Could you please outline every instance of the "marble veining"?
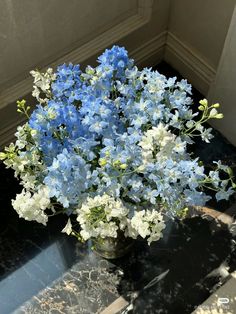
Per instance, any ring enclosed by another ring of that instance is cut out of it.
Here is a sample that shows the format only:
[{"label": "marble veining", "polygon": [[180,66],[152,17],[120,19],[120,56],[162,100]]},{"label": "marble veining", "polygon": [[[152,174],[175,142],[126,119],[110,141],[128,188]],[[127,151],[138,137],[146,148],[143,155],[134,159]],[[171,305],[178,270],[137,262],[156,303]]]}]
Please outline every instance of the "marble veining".
[{"label": "marble veining", "polygon": [[96,266],[93,266],[86,260],[81,263],[79,262],[72,267],[68,272],[63,275],[61,279],[56,281],[49,287],[48,287],[30,300],[13,313],[63,313],[74,314],[81,313],[85,314],[98,313],[106,306],[115,300],[119,295],[117,288],[122,271],[117,269],[113,271],[109,266],[108,262],[104,260],[99,261]]},{"label": "marble veining", "polygon": [[[216,275],[209,280],[208,274],[225,262],[232,268],[234,264],[231,258],[231,254],[235,247],[232,236],[227,229],[210,219],[205,219],[198,216],[186,219],[183,223],[176,221],[170,221],[161,241],[149,247],[144,241],[137,241],[130,254],[120,259],[109,261],[102,259],[91,250],[90,245],[77,242],[70,243],[70,250],[65,251],[62,244],[60,249],[61,259],[65,263],[60,262],[59,254],[53,253],[55,266],[57,261],[61,272],[56,280],[44,280],[45,287],[41,289],[14,310],[13,314],[24,314],[28,313],[41,314],[47,313],[84,314],[99,313],[120,296],[124,297],[130,304],[131,310],[125,313],[162,313],[166,314],[173,313],[190,313],[199,302],[203,301],[213,290],[215,285],[220,282],[220,276]],[[149,288],[145,289],[153,279],[157,277],[168,269],[169,271],[166,276],[159,281],[153,283]],[[42,266],[42,261],[39,254],[39,258],[35,263],[44,267],[44,271],[48,272],[48,276],[52,276],[54,270]],[[28,277],[28,284],[32,287],[37,286],[35,276],[31,273]],[[71,253],[75,262],[70,267],[66,260],[66,256]],[[54,242],[52,246],[58,246],[58,242]],[[47,252],[47,257],[51,260],[51,255]]]}]

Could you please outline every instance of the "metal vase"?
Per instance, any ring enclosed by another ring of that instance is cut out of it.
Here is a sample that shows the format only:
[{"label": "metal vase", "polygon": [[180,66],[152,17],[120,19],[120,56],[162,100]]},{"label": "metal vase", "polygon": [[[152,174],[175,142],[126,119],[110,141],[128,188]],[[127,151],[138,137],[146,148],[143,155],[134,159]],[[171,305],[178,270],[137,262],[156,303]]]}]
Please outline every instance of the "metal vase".
[{"label": "metal vase", "polygon": [[110,237],[100,238],[102,237],[93,238],[92,241],[92,246],[94,251],[99,255],[107,259],[115,259],[121,257],[125,255],[129,252],[132,247],[134,243],[134,240],[130,238],[125,237],[123,232],[119,232],[117,238]]}]

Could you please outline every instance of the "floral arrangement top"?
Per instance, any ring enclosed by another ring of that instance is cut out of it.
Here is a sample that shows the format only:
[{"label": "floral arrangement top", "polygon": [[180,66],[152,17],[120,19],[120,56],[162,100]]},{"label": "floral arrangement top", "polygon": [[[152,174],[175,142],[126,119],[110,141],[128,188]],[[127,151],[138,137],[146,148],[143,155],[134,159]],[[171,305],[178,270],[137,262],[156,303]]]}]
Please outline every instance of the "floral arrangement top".
[{"label": "floral arrangement top", "polygon": [[[186,147],[192,145],[194,137],[199,135],[205,142],[209,142],[212,137],[210,128],[204,128],[203,123],[212,118],[220,119],[224,116],[217,111],[219,104],[209,105],[205,99],[200,102],[198,114],[192,112],[191,87],[185,79],[177,83],[175,77],[168,79],[156,71],[146,68],[139,71],[123,47],[114,46],[98,57],[98,67],[88,66],[83,73],[78,65],[60,65],[55,73],[50,68],[44,74],[37,71],[30,72],[34,78],[33,96],[37,99],[38,105],[30,115],[30,108],[24,100],[18,102],[18,111],[26,115],[29,121],[18,127],[15,144],[11,143],[0,156],[6,165],[14,169],[16,176],[20,178],[23,189],[12,202],[14,208],[20,217],[46,224],[49,216],[62,211],[68,215],[75,214],[81,227],[79,231],[75,231],[69,219],[63,231],[78,236],[85,240],[96,237],[116,237],[118,230],[123,230],[125,235],[136,239],[138,235],[147,239],[148,243],[159,239],[165,226],[163,215],[175,216],[183,212],[188,205],[203,205],[211,198],[204,192],[207,187],[216,191],[216,200],[227,199],[232,193],[235,186],[230,169],[219,162],[215,162],[215,167],[207,174],[198,158],[192,158]],[[223,181],[220,177],[221,173],[225,173]]]}]

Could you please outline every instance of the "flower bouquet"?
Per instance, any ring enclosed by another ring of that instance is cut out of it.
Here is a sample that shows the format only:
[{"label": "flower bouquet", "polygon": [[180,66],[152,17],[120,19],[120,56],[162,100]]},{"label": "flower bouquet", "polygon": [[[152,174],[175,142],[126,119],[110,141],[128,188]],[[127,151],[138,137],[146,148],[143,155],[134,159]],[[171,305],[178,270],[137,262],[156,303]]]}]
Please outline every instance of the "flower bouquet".
[{"label": "flower bouquet", "polygon": [[[207,188],[215,191],[216,200],[228,199],[235,186],[231,170],[219,161],[214,163],[211,171],[206,172],[199,158],[193,158],[188,148],[194,143],[194,137],[199,136],[208,143],[212,137],[211,128],[205,128],[204,123],[210,119],[219,119],[224,116],[217,111],[219,104],[209,105],[206,99],[201,100],[198,112],[192,112],[191,86],[185,79],[177,82],[176,77],[168,79],[156,71],[146,68],[139,70],[122,47],[114,46],[98,57],[98,67],[87,66],[83,73],[78,65],[60,65],[54,73],[50,67],[44,74],[37,71],[30,72],[34,78],[33,95],[37,100],[37,107],[32,111],[24,100],[17,102],[18,112],[26,115],[28,121],[17,129],[15,144],[11,143],[0,156],[7,167],[13,168],[23,187],[22,191],[11,203],[19,215],[27,220],[33,220],[46,225],[49,216],[62,212],[70,217],[63,231],[84,240],[93,239],[116,239],[120,233],[126,238],[144,237],[150,243],[159,239],[165,226],[165,217],[182,216],[188,207],[194,205],[203,206],[211,197],[205,193]],[[70,215],[74,215],[81,228],[74,228]]]}]

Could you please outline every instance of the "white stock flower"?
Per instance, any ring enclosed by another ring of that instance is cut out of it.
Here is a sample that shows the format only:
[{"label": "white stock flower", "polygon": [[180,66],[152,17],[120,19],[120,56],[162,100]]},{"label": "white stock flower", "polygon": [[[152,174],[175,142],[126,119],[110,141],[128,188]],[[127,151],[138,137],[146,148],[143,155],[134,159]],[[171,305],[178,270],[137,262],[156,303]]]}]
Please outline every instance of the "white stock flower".
[{"label": "white stock flower", "polygon": [[11,201],[14,209],[15,209],[19,216],[20,217],[30,221],[34,220],[45,225],[46,225],[47,221],[48,221],[48,217],[44,212],[50,205],[50,201],[48,188],[43,185],[39,187],[38,191],[32,194],[31,192],[25,190],[25,189],[19,194],[17,194],[16,199]]},{"label": "white stock flower", "polygon": [[[56,79],[56,76],[54,72],[53,74],[53,69],[49,67],[45,73],[41,73],[38,71],[30,71],[30,73],[33,77],[34,78],[34,82],[32,96],[36,98],[41,104],[46,103],[47,103],[49,97],[51,92],[50,91],[51,86],[52,82]],[[41,99],[40,94],[44,94],[46,97]]]},{"label": "white stock flower", "polygon": [[181,154],[185,152],[186,148],[186,142],[181,141],[181,140],[179,137],[174,141],[174,145],[173,150],[176,152]]},{"label": "white stock flower", "polygon": [[116,223],[111,221],[112,222],[106,223],[100,220],[99,225],[99,226],[97,230],[98,234],[103,238],[107,237],[111,237],[115,238],[117,237],[117,233],[118,227]]},{"label": "white stock flower", "polygon": [[153,162],[158,159],[160,162],[163,158],[166,159],[171,156],[175,153],[181,154],[185,153],[186,149],[186,142],[182,141],[180,137],[178,137],[167,130],[169,126],[164,126],[164,124],[160,123],[157,127],[153,127],[147,131],[138,145],[142,148],[142,155],[143,165],[139,169],[140,171],[144,170],[146,165]]},{"label": "white stock flower", "polygon": [[[124,229],[126,224],[125,220],[130,210],[123,204],[121,200],[114,198],[106,194],[100,196],[95,196],[94,198],[88,197],[81,207],[77,211],[78,215],[77,220],[80,224],[82,229],[81,234],[84,240],[94,237],[100,236],[104,238],[105,237],[117,237],[117,229]],[[121,224],[119,226],[118,220]]]},{"label": "white stock flower", "polygon": [[158,147],[160,149],[165,146],[169,143],[175,140],[175,135],[168,131],[167,128],[169,126],[164,126],[161,122],[157,127],[153,127],[147,131],[139,144],[143,149],[145,151],[150,150],[154,151],[154,148]]},{"label": "white stock flower", "polygon": [[212,108],[210,112],[209,117],[215,117],[218,113],[217,109],[213,108]]},{"label": "white stock flower", "polygon": [[72,226],[70,218],[69,218],[66,225],[65,226],[62,230],[61,232],[63,233],[67,233],[65,234],[70,235],[72,231]]},{"label": "white stock flower", "polygon": [[31,189],[35,189],[36,183],[37,183],[36,176],[32,175],[28,174],[30,173],[26,173],[22,175],[21,176],[21,180],[22,180],[20,184],[22,184],[25,189],[27,190]]},{"label": "white stock flower", "polygon": [[139,235],[143,238],[147,238],[147,239],[149,246],[151,242],[159,240],[162,236],[162,231],[165,227],[165,223],[164,223],[162,214],[159,212],[155,210],[149,211],[151,210],[141,210],[143,211],[138,211],[134,213],[134,215],[130,221],[130,225],[127,230],[128,237],[129,236],[133,238],[137,238],[137,235]]},{"label": "white stock flower", "polygon": [[129,211],[129,209],[123,205],[123,203],[119,200],[110,199],[110,200],[105,208],[105,210],[107,214],[107,218],[110,219],[113,217],[116,217],[121,219],[127,215]]},{"label": "white stock flower", "polygon": [[138,233],[142,238],[146,238],[150,233],[149,228],[149,224],[148,222],[144,220],[145,212],[145,210],[140,211],[136,212],[135,213],[132,219],[131,220],[131,225]]}]

